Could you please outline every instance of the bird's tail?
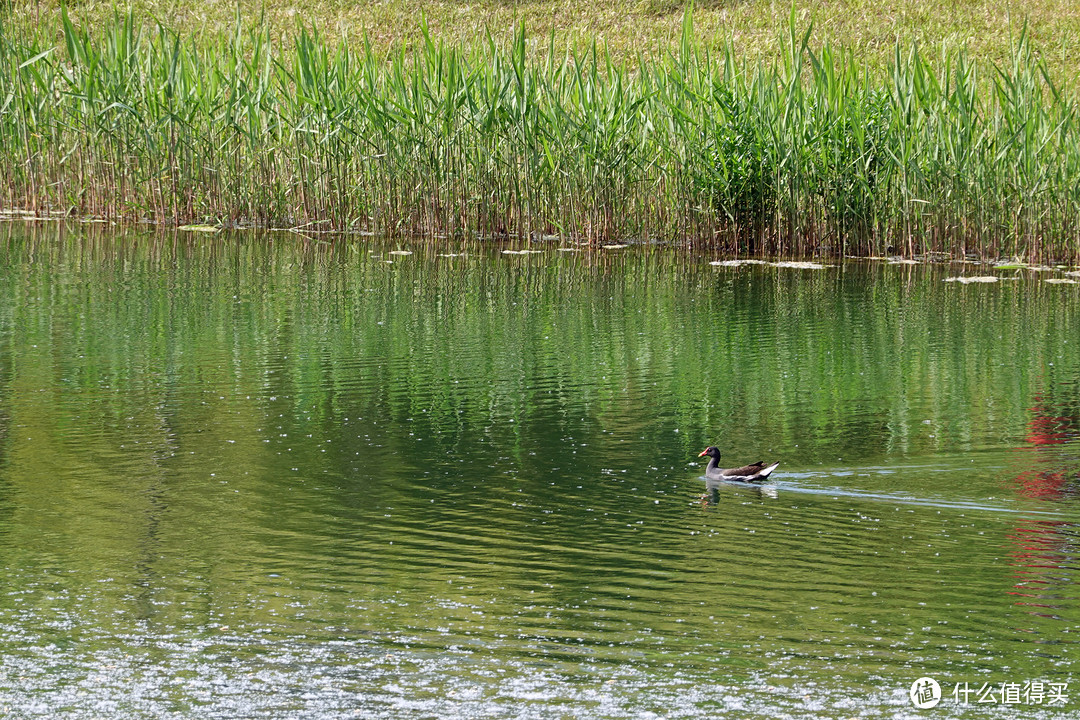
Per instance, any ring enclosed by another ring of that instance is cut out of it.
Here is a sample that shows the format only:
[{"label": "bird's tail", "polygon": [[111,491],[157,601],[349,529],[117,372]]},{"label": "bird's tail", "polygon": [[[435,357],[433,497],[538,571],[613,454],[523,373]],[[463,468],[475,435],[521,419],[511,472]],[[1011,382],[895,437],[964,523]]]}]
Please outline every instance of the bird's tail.
[{"label": "bird's tail", "polygon": [[772,473],[779,465],[779,460],[771,465],[768,466],[762,469],[759,474],[760,477],[765,477]]}]

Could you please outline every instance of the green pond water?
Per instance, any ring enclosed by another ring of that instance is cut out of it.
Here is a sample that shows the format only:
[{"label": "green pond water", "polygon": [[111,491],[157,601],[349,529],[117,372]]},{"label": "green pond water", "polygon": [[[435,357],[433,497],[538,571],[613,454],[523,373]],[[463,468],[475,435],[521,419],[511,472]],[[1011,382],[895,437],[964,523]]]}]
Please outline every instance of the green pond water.
[{"label": "green pond water", "polygon": [[[709,265],[714,256],[649,248],[506,254],[501,246],[431,246],[353,238],[317,241],[291,234],[167,235],[7,223],[0,239],[0,716],[18,718],[625,718],[1078,717],[1080,696],[1080,289],[1061,272],[849,261],[824,269]],[[731,464],[777,459],[782,464],[765,486],[706,485],[698,452],[718,444]],[[934,709],[916,709],[908,691],[924,675],[939,682],[942,698]],[[1001,276],[996,284],[945,282],[964,274]]]}]

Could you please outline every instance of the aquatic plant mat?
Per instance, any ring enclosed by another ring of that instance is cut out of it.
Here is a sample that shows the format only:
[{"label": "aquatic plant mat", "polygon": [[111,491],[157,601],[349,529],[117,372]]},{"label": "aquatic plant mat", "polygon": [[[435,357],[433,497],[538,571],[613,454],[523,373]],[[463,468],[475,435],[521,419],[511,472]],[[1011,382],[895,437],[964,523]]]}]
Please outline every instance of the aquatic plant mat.
[{"label": "aquatic plant mat", "polygon": [[511,43],[446,48],[428,35],[413,51],[384,56],[366,46],[327,42],[311,30],[279,43],[265,25],[238,23],[233,32],[195,41],[161,25],[145,26],[128,15],[91,34],[62,14],[62,27],[0,33],[0,162],[6,170],[0,189],[0,208],[179,225],[250,225],[454,238],[557,237],[611,245],[636,240],[709,244],[724,252],[781,256],[946,252],[1044,260],[1080,256],[1080,142],[1076,99],[1058,88],[1022,33],[1010,67],[984,66],[959,50],[928,61],[917,47],[898,47],[888,76],[872,75],[844,49],[812,47],[792,16],[783,60],[770,64],[741,63],[733,45],[713,54],[695,40],[688,13],[680,45],[662,60],[643,60],[631,71],[598,48],[583,55],[551,48],[540,61],[529,60],[531,39],[521,27]]}]

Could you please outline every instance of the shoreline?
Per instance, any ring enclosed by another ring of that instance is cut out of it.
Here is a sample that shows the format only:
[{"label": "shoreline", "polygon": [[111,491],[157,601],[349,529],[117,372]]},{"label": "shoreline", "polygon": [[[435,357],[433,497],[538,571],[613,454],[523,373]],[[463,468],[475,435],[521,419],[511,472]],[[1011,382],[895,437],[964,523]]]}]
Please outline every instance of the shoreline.
[{"label": "shoreline", "polygon": [[882,255],[891,247],[907,257],[933,252],[1042,260],[1080,258],[1080,101],[1051,83],[1041,55],[1021,36],[1010,71],[1001,71],[989,93],[979,79],[994,70],[962,51],[935,62],[898,45],[891,81],[880,83],[843,48],[809,46],[810,31],[790,22],[784,61],[749,67],[730,42],[719,56],[706,52],[686,14],[679,54],[629,70],[597,52],[542,64],[531,61],[524,26],[510,44],[447,48],[432,39],[409,55],[387,58],[302,31],[294,46],[278,44],[265,25],[240,26],[235,34],[204,45],[161,26],[140,26],[129,13],[100,35],[75,26],[65,14],[63,48],[17,37],[0,44],[0,63],[17,69],[0,83],[6,109],[0,124],[0,161],[12,170],[0,185],[0,207],[63,208],[66,214],[181,226],[210,223],[367,232],[391,236],[523,238],[558,234],[604,245],[632,238],[710,246],[749,256]]},{"label": "shoreline", "polygon": [[[551,235],[527,239],[518,237],[480,237],[468,238],[428,237],[417,235],[383,235],[365,230],[322,230],[299,227],[288,228],[251,225],[166,225],[148,221],[137,222],[91,217],[78,218],[65,214],[39,215],[23,210],[0,209],[0,228],[17,223],[38,227],[54,224],[68,224],[125,230],[150,230],[160,237],[211,237],[234,234],[289,234],[300,239],[326,241],[359,239],[384,243],[395,243],[395,247],[434,249],[473,247],[478,251],[511,255],[527,255],[553,251],[561,253],[617,254],[620,250],[646,249],[699,255],[718,254],[718,259],[703,262],[717,267],[734,268],[761,266],[796,269],[824,269],[848,262],[925,267],[935,265],[982,267],[990,270],[1060,273],[1070,278],[1080,278],[1080,264],[1066,260],[1029,261],[1018,257],[990,257],[972,253],[962,256],[942,251],[931,251],[913,256],[900,254],[878,255],[831,254],[821,253],[806,255],[748,255],[728,252],[704,243],[675,242],[627,238],[615,244],[597,244],[585,240]],[[411,256],[413,250],[391,253]],[[464,257],[469,253],[455,253],[452,257]]]}]

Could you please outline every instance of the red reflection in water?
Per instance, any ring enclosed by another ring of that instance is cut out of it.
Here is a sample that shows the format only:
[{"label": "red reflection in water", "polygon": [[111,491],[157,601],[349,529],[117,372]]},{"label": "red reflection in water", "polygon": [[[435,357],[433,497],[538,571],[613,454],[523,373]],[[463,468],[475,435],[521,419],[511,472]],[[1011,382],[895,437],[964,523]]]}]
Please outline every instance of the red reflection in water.
[{"label": "red reflection in water", "polygon": [[1059,607],[1056,596],[1047,592],[1051,586],[1060,586],[1069,581],[1070,570],[1064,566],[1070,554],[1070,544],[1068,536],[1061,531],[1073,527],[1074,523],[1057,520],[1040,520],[1025,518],[1007,536],[1013,546],[1008,555],[1013,568],[1014,585],[1008,594],[1029,599],[1017,600],[1015,604],[1044,610],[1031,610],[1033,614],[1049,617],[1057,617],[1051,612]]},{"label": "red reflection in water", "polygon": [[[1045,447],[1064,444],[1078,435],[1078,423],[1076,417],[1056,414],[1050,409],[1041,394],[1035,396],[1035,406],[1031,408],[1032,417],[1028,424],[1028,433],[1024,440],[1029,444],[1017,449],[1021,450],[1038,450]],[[1022,472],[1017,478],[1019,495],[1040,500],[1061,497],[1070,479],[1070,474],[1062,467],[1040,470],[1036,468]]]},{"label": "red reflection in water", "polygon": [[[1075,553],[1068,528],[1075,528],[1075,523],[1059,520],[1044,520],[1024,517],[1008,536],[1013,548],[1008,553],[1013,569],[1014,584],[1008,594],[1029,599],[1016,601],[1017,605],[1029,607],[1032,614],[1056,619],[1059,596],[1054,590],[1069,582],[1072,569],[1067,566]],[[1036,395],[1025,443],[1018,451],[1038,451],[1064,444],[1079,436],[1077,417],[1052,409],[1042,395]],[[1016,477],[1016,491],[1021,497],[1044,500],[1061,498],[1076,490],[1071,481],[1077,475],[1076,468],[1062,465],[1060,454],[1054,453],[1054,466],[1025,470]],[[1037,464],[1040,459],[1037,454],[1031,458]]]}]

